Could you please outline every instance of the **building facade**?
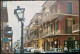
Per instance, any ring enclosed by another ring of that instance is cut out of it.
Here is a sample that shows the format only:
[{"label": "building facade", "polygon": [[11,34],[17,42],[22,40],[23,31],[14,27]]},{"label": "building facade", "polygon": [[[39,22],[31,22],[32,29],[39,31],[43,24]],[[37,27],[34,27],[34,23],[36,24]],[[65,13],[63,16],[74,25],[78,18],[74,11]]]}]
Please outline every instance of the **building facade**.
[{"label": "building facade", "polygon": [[1,45],[2,49],[1,47],[2,51],[0,51],[5,53],[9,51],[6,50],[7,48],[12,51],[11,48],[12,50],[12,36],[13,32],[12,31],[12,27],[10,27],[7,25],[8,21],[8,17],[7,8],[7,1],[2,1],[0,2],[1,6]]},{"label": "building facade", "polygon": [[56,0],[54,1],[47,1],[42,5],[42,9],[40,13],[39,12],[39,16],[38,13],[34,15],[34,17],[32,19],[29,28],[30,26],[29,30],[30,28],[30,41],[31,39],[30,43],[33,45],[31,45],[32,47],[40,49],[41,51],[45,51],[49,50],[53,48],[59,48],[64,49],[62,48],[67,47],[69,51],[71,49],[75,49],[79,48],[79,0],[73,0],[75,1],[71,0],[67,0],[63,1],[62,0],[58,1],[60,0]]},{"label": "building facade", "polygon": [[27,47],[31,47],[30,40],[30,31],[29,26],[26,26],[24,35],[25,37],[25,41],[24,46]]}]

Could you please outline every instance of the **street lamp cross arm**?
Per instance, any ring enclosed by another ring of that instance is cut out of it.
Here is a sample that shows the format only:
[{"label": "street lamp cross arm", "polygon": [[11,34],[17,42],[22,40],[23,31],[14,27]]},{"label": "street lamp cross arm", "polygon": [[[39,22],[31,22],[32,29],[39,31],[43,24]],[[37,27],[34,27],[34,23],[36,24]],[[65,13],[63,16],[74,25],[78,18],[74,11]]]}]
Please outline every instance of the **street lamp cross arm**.
[{"label": "street lamp cross arm", "polygon": [[18,21],[24,21],[25,20],[24,15],[25,8],[21,8],[18,6],[17,5],[17,9],[14,10],[14,13],[17,17]]}]

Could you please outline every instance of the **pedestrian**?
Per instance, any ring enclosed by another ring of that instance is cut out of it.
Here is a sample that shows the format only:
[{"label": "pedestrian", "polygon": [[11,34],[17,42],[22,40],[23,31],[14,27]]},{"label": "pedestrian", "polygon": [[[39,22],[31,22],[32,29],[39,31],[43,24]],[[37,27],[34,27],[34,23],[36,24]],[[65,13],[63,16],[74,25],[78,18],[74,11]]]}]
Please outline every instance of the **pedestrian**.
[{"label": "pedestrian", "polygon": [[2,46],[2,53],[4,53],[4,48]]},{"label": "pedestrian", "polygon": [[9,48],[7,47],[6,46],[6,51],[9,52]]},{"label": "pedestrian", "polygon": [[16,53],[16,49],[14,47],[14,53]]},{"label": "pedestrian", "polygon": [[64,47],[64,52],[68,52],[68,51],[67,47]]}]

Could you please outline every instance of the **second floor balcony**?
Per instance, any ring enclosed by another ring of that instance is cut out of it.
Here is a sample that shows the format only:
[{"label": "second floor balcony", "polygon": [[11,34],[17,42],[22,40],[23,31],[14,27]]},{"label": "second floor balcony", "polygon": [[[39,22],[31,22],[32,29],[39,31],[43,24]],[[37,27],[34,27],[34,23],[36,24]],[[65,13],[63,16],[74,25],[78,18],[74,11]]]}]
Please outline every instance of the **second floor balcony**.
[{"label": "second floor balcony", "polygon": [[80,31],[79,28],[79,23],[72,25],[72,33],[79,32]]},{"label": "second floor balcony", "polygon": [[79,32],[79,23],[77,24],[75,24],[71,26],[69,26],[66,28],[61,30],[57,29],[54,31],[54,27],[52,30],[53,30],[52,32],[50,27],[49,25],[47,29],[47,27],[42,29],[38,32],[38,35],[34,35],[33,34],[32,39],[35,39],[47,37],[53,35],[51,36],[58,35],[73,35],[73,33],[78,32]]}]

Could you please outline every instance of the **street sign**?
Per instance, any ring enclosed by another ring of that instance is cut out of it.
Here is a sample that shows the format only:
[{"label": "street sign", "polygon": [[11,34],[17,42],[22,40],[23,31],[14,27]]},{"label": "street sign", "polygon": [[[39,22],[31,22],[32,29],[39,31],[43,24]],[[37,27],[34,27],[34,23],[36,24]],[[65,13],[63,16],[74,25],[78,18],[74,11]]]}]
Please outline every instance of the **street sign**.
[{"label": "street sign", "polygon": [[8,38],[5,38],[2,40],[7,42],[8,40]]}]

